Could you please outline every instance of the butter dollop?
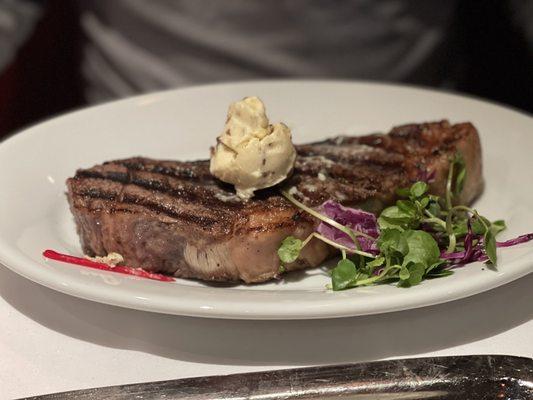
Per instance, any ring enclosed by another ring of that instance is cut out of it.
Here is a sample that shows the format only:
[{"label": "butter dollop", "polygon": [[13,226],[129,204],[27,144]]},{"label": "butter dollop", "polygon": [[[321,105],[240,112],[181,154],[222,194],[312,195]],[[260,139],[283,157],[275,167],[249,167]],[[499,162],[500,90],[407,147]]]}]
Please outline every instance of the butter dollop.
[{"label": "butter dollop", "polygon": [[292,142],[290,129],[283,123],[270,124],[268,120],[263,102],[257,97],[247,97],[230,105],[226,122],[223,133],[217,138],[217,145],[212,149],[210,165],[210,173],[223,181],[234,185],[238,196],[243,199],[250,199],[256,190],[270,187],[284,180],[292,170],[296,157],[296,152]]}]

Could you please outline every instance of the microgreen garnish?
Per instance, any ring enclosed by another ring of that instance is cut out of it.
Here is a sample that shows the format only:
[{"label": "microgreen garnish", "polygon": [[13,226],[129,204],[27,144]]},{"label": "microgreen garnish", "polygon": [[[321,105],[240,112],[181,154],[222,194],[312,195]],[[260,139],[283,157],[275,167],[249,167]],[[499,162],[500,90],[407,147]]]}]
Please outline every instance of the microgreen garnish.
[{"label": "microgreen garnish", "polygon": [[303,240],[290,236],[283,240],[277,254],[281,262],[280,273],[285,271],[285,265],[295,262],[303,248],[313,239],[318,239],[340,250],[342,257],[331,272],[331,288],[336,291],[361,286],[396,282],[399,287],[415,286],[425,279],[439,278],[453,274],[452,268],[476,261],[486,261],[497,266],[497,247],[506,247],[533,240],[533,234],[523,235],[505,242],[496,242],[496,235],[506,228],[504,220],[497,220],[492,222],[472,208],[457,204],[467,176],[465,159],[458,153],[451,157],[444,198],[429,194],[429,185],[422,181],[415,182],[408,188],[397,189],[398,200],[395,205],[385,208],[376,220],[373,214],[357,209],[349,208],[329,200],[317,209],[307,207],[288,192],[282,191],[283,195],[297,207],[321,221],[316,230]]},{"label": "microgreen garnish", "polygon": [[301,250],[303,246],[303,241],[292,236],[287,236],[283,241],[281,245],[278,250],[278,255],[280,259],[283,263],[291,263],[295,261],[299,256]]},{"label": "microgreen garnish", "polygon": [[446,205],[449,210],[452,206],[452,202],[453,198],[458,196],[461,192],[463,188],[466,177],[466,164],[463,157],[461,153],[457,152],[451,160],[448,175],[446,186]]}]

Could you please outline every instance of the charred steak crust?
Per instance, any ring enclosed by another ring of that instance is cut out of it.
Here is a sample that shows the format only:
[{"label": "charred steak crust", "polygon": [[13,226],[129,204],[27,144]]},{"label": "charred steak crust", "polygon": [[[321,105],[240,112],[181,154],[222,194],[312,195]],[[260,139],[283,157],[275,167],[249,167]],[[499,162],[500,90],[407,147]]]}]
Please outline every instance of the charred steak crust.
[{"label": "charred steak crust", "polygon": [[[68,198],[84,253],[93,256],[117,252],[123,255],[126,264],[179,277],[216,281],[262,282],[275,277],[279,270],[277,249],[281,241],[289,234],[303,239],[313,230],[316,222],[293,206],[279,194],[279,188],[261,190],[251,201],[243,202],[236,197],[232,188],[215,179],[209,172],[209,161],[180,162],[176,161],[161,161],[138,157],[109,162],[76,172],[75,176],[67,180]],[[338,137],[315,143],[296,146],[298,154],[293,175],[282,185],[307,205],[316,206],[329,199],[333,199],[345,205],[360,207],[377,213],[395,201],[395,189],[432,175],[431,192],[443,195],[450,158],[457,150],[463,154],[467,167],[467,178],[460,202],[471,203],[483,188],[480,141],[476,130],[470,122],[452,125],[446,121],[405,125],[393,128],[389,134],[376,134],[359,137]],[[296,262],[286,267],[291,270],[317,266],[333,253],[331,249],[318,240],[310,242]]]}]

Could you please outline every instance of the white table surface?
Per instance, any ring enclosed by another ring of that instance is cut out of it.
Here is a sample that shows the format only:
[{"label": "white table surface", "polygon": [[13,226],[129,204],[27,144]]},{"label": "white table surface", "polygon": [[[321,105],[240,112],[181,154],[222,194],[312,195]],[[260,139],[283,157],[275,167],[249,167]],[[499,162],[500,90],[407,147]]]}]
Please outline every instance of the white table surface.
[{"label": "white table surface", "polygon": [[327,320],[301,321],[248,321],[214,320],[163,315],[113,307],[71,297],[37,285],[0,266],[0,398],[4,399],[92,387],[205,375],[222,374],[300,366],[366,361],[393,358],[438,355],[487,354],[504,354],[533,357],[533,274],[499,288],[462,300],[420,309],[372,316]]}]

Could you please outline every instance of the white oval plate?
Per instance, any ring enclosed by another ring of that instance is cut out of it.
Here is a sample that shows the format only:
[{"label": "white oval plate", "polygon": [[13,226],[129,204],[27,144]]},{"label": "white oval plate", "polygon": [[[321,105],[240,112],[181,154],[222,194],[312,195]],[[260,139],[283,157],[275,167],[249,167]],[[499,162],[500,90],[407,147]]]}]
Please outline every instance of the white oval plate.
[{"label": "white oval plate", "polygon": [[155,312],[206,317],[254,319],[298,319],[340,317],[387,312],[436,304],[472,295],[504,284],[532,272],[533,244],[499,250],[500,261],[496,272],[479,263],[471,264],[450,277],[428,281],[407,290],[385,285],[338,292],[326,291],[327,276],[319,269],[288,275],[285,280],[258,285],[210,286],[194,281],[178,280],[174,283],[164,283],[104,272],[44,260],[41,254],[46,248],[77,255],[82,254],[65,198],[65,181],[78,167],[88,167],[106,160],[137,155],[160,158],[183,159],[205,158],[223,125],[228,104],[247,95],[259,95],[265,102],[272,121],[284,121],[293,129],[295,142],[304,142],[339,134],[363,134],[390,129],[393,125],[449,118],[452,122],[472,121],[479,130],[482,139],[486,190],[475,206],[487,216],[506,219],[509,229],[501,237],[507,238],[533,230],[533,191],[531,183],[533,137],[532,120],[529,116],[492,104],[461,96],[402,86],[336,81],[268,81],[204,86],[144,95],[71,113],[30,128],[6,140],[0,146],[0,261],[9,268],[33,281],[62,292],[94,301]]}]

